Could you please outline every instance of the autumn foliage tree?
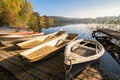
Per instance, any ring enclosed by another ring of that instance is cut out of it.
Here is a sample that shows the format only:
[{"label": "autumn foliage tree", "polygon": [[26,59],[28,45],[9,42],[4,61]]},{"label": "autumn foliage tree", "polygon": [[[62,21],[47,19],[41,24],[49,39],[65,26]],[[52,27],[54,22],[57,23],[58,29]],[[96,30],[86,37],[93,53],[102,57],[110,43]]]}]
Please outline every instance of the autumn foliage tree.
[{"label": "autumn foliage tree", "polygon": [[45,22],[49,23],[51,24],[49,20],[52,18],[50,18],[46,16],[47,17],[43,16],[39,16],[41,15],[37,12],[33,12],[32,8],[33,8],[31,3],[30,0],[0,0],[0,26],[7,26],[19,28],[31,28],[35,31],[39,30],[44,27],[48,26],[50,25],[46,25]]},{"label": "autumn foliage tree", "polygon": [[15,18],[14,14],[10,11],[8,10],[6,10],[2,12],[1,20],[2,18],[1,23],[4,23],[2,24],[0,25],[13,25],[11,24],[15,22]]}]

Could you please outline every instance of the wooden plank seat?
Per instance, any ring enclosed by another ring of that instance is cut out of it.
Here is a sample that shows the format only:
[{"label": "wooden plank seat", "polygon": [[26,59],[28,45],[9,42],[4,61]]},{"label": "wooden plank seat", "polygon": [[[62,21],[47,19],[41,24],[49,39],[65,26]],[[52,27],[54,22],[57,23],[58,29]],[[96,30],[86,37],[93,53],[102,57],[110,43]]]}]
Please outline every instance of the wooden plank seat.
[{"label": "wooden plank seat", "polygon": [[44,46],[44,47],[39,49],[39,50],[33,52],[33,53],[26,56],[23,56],[26,58],[31,61],[37,60],[38,58],[42,58],[49,54],[50,53],[51,53],[57,49],[56,47],[48,46]]}]

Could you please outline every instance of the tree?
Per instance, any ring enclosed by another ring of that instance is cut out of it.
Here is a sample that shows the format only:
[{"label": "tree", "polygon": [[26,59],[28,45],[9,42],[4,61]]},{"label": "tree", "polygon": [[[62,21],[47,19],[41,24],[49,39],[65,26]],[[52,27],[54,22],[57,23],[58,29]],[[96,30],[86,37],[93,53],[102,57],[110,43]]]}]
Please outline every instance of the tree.
[{"label": "tree", "polygon": [[15,22],[15,18],[13,13],[11,11],[7,10],[6,10],[2,12],[2,18],[1,16],[2,20],[2,24],[4,25],[8,25],[7,26],[11,25],[13,25],[11,24]]},{"label": "tree", "polygon": [[47,16],[46,17],[40,16],[41,15],[37,12],[33,12],[32,7],[32,3],[31,5],[30,0],[0,0],[0,26],[4,26],[7,25],[11,27],[22,28],[31,28],[35,30],[33,31],[37,31],[39,30],[40,32],[41,28],[42,28],[46,26],[45,23],[46,22],[50,23],[52,22],[49,22],[53,20]]},{"label": "tree", "polygon": [[0,0],[0,24],[2,25],[6,25],[7,23],[8,26],[15,27],[22,27],[24,25],[28,25],[29,22],[31,18],[32,14],[32,6],[30,2],[28,1],[30,0]]},{"label": "tree", "polygon": [[44,15],[43,17],[46,19],[44,21],[46,28],[50,28],[48,27],[53,26],[54,22],[53,18],[47,17],[49,16]]}]

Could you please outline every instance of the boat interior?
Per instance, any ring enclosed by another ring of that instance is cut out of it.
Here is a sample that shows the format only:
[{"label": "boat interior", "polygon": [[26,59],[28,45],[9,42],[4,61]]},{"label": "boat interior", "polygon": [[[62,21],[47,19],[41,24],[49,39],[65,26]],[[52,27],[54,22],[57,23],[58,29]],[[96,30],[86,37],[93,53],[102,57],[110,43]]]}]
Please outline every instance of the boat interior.
[{"label": "boat interior", "polygon": [[51,35],[45,38],[44,41],[52,39],[61,35],[65,33],[65,31],[59,31],[57,34],[53,35]]},{"label": "boat interior", "polygon": [[18,47],[26,49],[32,48],[39,45],[49,41],[52,39],[53,39],[65,33],[65,31],[59,31],[57,34],[53,35],[48,35],[50,36],[47,35],[39,37],[34,40],[31,40],[20,43],[17,44]]},{"label": "boat interior", "polygon": [[95,53],[99,50],[99,46],[94,42],[86,41],[82,41],[80,42],[75,44],[71,49],[72,52],[76,54],[79,54],[80,56],[87,57],[91,56],[97,54]]},{"label": "boat interior", "polygon": [[28,62],[32,62],[42,58],[50,54],[51,53],[52,53],[57,50],[63,47],[69,42],[76,38],[78,35],[79,34],[69,34],[68,36],[60,39],[52,43],[46,45],[37,50],[36,50],[31,53],[27,55],[24,56],[30,61]]},{"label": "boat interior", "polygon": [[[79,34],[70,34],[64,39],[60,39],[57,44],[56,43],[55,47],[59,47],[75,39],[78,35]],[[60,42],[61,40],[61,43],[58,43]]]}]

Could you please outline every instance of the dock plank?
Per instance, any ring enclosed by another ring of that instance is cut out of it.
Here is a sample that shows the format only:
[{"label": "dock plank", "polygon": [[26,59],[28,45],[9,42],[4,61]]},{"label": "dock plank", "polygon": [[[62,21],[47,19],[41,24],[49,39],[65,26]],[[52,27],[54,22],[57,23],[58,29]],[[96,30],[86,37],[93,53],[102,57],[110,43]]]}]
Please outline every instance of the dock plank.
[{"label": "dock plank", "polygon": [[[61,68],[55,65],[54,67],[54,64],[53,64],[46,62],[50,60],[45,61],[41,61],[43,62],[39,61],[34,63],[24,62],[26,61],[20,61],[22,60],[18,57],[17,53],[19,52],[13,51],[15,52],[11,51],[7,52],[5,50],[1,50],[0,53],[0,58],[1,56],[4,57],[4,59],[7,58],[9,58],[6,60],[13,64],[15,65],[11,67],[17,66],[15,67],[22,69],[23,72],[27,73],[27,75],[29,75],[33,76],[38,79],[43,80],[57,80],[55,79],[60,80],[64,80],[64,73],[63,75],[64,71],[63,68],[59,69]],[[18,78],[20,76],[14,76]],[[56,64],[59,64],[59,60],[58,63]],[[2,63],[1,66],[3,66]]]},{"label": "dock plank", "polygon": [[[43,79],[42,77],[45,76],[52,78],[53,77],[57,77],[55,76],[50,75],[53,73],[48,74],[50,73],[47,73],[50,71],[45,72],[47,71],[43,71],[47,69],[45,66],[47,65],[44,66],[42,62],[42,65],[40,64],[42,67],[41,68],[37,68],[35,64],[33,64],[26,62],[18,60],[18,56],[17,59],[13,58],[17,56],[13,56],[13,57],[8,60],[11,61],[11,62],[17,64],[15,65],[21,68],[26,72],[29,74],[34,76],[40,79],[42,78]],[[9,57],[9,54],[6,55]],[[38,64],[37,67],[39,64],[38,62]],[[11,56],[11,55],[10,54],[10,56]],[[44,70],[44,68],[45,68],[45,69]],[[43,73],[40,73],[41,72]]]},{"label": "dock plank", "polygon": [[38,80],[38,79],[30,75],[29,75],[18,67],[17,67],[6,59],[7,57],[1,54],[0,55],[0,66],[4,67],[6,69],[11,72],[12,72],[12,73],[17,79],[22,80],[20,79],[25,80]]},{"label": "dock plank", "polygon": [[119,40],[120,40],[120,32],[108,29],[98,29],[97,31],[101,32],[115,38]]},{"label": "dock plank", "polygon": [[[63,63],[64,61],[64,52],[60,52],[60,53],[48,59],[42,60],[44,61],[39,61],[32,63],[27,62],[25,61],[21,61],[20,57],[19,57],[18,53],[24,51],[22,50],[9,50],[7,49],[6,51],[6,47],[0,47],[0,66],[4,67],[6,69],[12,73],[14,77],[15,76],[18,80],[65,80],[65,72],[63,64],[65,63]],[[85,78],[88,76],[86,76],[89,72],[87,73],[86,71],[86,74],[83,73],[77,76],[79,77],[75,78],[75,80],[86,80],[90,80],[90,78],[97,80],[103,80],[101,79],[96,79],[100,76],[96,77],[97,76],[92,77],[92,76],[88,79]],[[82,75],[83,76],[84,76],[85,79],[83,79]],[[94,74],[96,74],[95,72]]]}]

